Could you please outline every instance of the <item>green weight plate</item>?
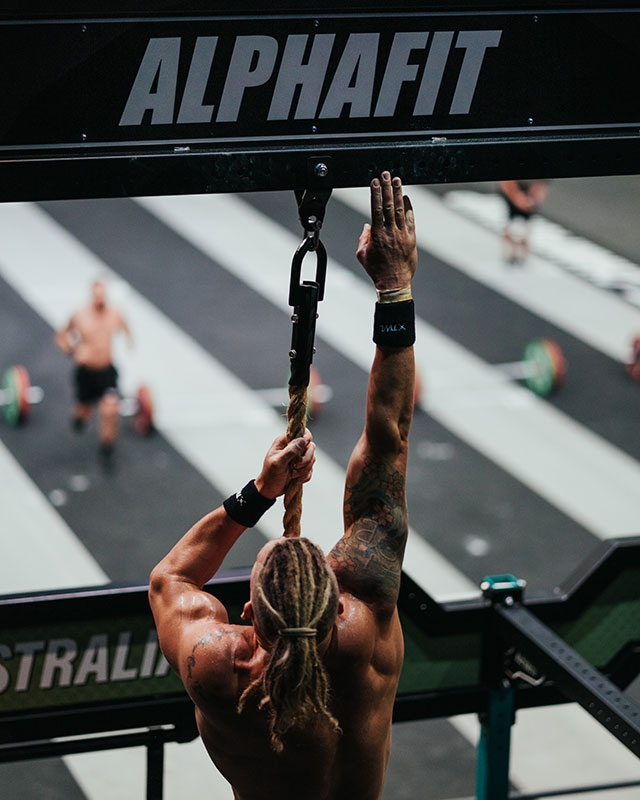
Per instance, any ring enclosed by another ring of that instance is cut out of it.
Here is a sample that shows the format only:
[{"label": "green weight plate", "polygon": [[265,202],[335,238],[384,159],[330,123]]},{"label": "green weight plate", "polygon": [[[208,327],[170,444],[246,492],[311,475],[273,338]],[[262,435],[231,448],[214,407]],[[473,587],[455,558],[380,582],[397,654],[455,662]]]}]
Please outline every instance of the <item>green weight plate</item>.
[{"label": "green weight plate", "polygon": [[30,383],[27,371],[23,366],[11,366],[3,372],[2,386],[7,395],[4,404],[4,416],[7,423],[12,426],[16,426],[20,423],[27,417],[29,409],[28,392]]},{"label": "green weight plate", "polygon": [[18,390],[18,378],[15,367],[9,367],[4,371],[2,381],[2,388],[7,393],[3,409],[6,422],[10,425],[14,426],[18,424],[20,413],[20,406]]},{"label": "green weight plate", "polygon": [[556,368],[553,357],[545,339],[537,339],[528,343],[524,350],[522,360],[527,364],[532,366],[532,374],[525,378],[524,383],[534,394],[543,397],[549,396],[556,387]]}]

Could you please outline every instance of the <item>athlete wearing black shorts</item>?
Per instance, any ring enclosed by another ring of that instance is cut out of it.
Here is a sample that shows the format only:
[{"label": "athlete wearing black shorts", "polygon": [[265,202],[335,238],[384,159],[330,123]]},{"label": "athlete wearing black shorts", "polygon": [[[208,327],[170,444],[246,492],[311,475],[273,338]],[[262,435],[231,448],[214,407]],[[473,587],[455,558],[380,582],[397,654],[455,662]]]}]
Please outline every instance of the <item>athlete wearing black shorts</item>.
[{"label": "athlete wearing black shorts", "polygon": [[100,456],[105,466],[110,466],[119,426],[118,373],[113,365],[112,342],[115,335],[121,332],[128,336],[130,347],[133,343],[129,328],[120,311],[107,303],[105,283],[96,279],[91,288],[90,302],[73,314],[65,327],[55,333],[56,344],[63,352],[72,356],[75,363],[72,379],[75,397],[72,419],[73,430],[82,431],[97,407],[99,419],[98,436],[100,447]]},{"label": "athlete wearing black shorts", "polygon": [[118,373],[116,368],[112,364],[102,369],[92,369],[84,365],[77,365],[74,372],[74,377],[75,393],[77,402],[83,404],[97,403],[109,391],[118,392],[117,383]]}]

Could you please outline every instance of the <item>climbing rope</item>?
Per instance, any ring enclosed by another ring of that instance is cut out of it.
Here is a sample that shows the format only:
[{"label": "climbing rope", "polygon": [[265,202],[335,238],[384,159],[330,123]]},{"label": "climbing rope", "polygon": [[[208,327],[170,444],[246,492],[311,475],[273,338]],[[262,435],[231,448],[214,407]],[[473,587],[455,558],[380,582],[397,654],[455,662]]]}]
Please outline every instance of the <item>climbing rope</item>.
[{"label": "climbing rope", "polygon": [[[311,365],[315,350],[314,345],[318,303],[323,299],[327,259],[326,251],[319,237],[326,204],[331,194],[330,190],[318,191],[306,191],[298,196],[299,214],[305,233],[303,240],[297,249],[292,262],[289,296],[289,304],[293,307],[291,348],[289,352],[291,363],[291,376],[289,382],[289,403],[287,413],[287,442],[302,437],[306,427],[308,392]],[[284,493],[284,537],[299,537],[302,511],[302,486],[289,482]],[[302,263],[306,253],[314,251],[317,260],[315,281],[301,281]]]}]

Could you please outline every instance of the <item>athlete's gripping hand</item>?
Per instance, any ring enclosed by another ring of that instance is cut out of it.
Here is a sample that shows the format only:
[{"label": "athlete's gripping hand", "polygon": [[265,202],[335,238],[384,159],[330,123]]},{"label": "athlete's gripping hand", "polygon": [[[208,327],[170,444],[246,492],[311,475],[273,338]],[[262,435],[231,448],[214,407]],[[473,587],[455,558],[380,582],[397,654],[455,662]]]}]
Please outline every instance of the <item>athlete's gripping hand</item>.
[{"label": "athlete's gripping hand", "polygon": [[290,480],[300,484],[308,482],[311,478],[315,461],[315,448],[310,431],[306,428],[304,436],[287,443],[286,434],[276,438],[269,449],[265,457],[261,473],[255,481],[256,488],[264,497],[275,498],[283,494]]},{"label": "athlete's gripping hand", "polygon": [[394,177],[392,181],[389,171],[384,171],[380,180],[374,178],[370,184],[371,198],[371,224],[366,224],[360,237],[356,255],[378,290],[400,289],[409,285],[416,270],[417,258],[414,215],[409,198],[402,195],[402,184],[400,178]]}]

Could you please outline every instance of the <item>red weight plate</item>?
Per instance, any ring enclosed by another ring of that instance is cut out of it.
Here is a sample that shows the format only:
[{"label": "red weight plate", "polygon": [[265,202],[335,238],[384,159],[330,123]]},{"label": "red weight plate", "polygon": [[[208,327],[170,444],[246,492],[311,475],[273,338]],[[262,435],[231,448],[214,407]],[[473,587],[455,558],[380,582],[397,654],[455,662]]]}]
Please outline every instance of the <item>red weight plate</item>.
[{"label": "red weight plate", "polygon": [[625,365],[629,375],[635,382],[640,382],[640,335],[632,341],[632,353],[630,362]]},{"label": "red weight plate", "polygon": [[558,388],[562,385],[567,371],[566,360],[560,346],[553,340],[546,338],[543,341],[553,365],[554,377],[554,390]]},{"label": "red weight plate", "polygon": [[137,394],[138,406],[138,411],[134,419],[134,426],[135,430],[139,435],[144,436],[148,435],[153,429],[153,405],[151,393],[148,386],[142,385],[139,389]]}]

